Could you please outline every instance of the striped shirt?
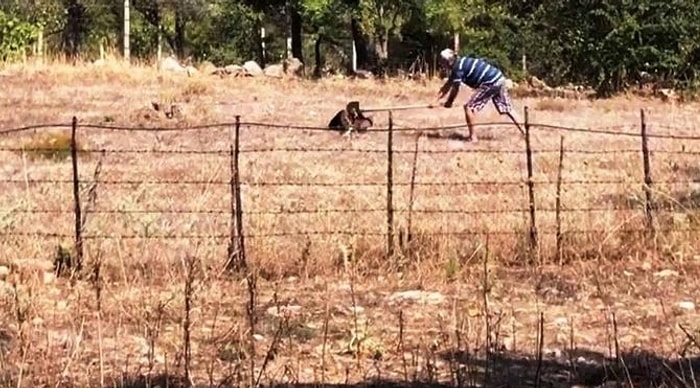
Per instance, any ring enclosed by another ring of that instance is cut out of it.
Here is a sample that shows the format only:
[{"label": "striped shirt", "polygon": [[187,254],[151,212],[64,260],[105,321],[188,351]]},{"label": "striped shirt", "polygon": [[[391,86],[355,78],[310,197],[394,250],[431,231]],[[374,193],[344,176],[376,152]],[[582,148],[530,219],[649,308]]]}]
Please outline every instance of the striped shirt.
[{"label": "striped shirt", "polygon": [[482,85],[495,83],[503,77],[503,73],[496,67],[479,58],[467,57],[459,57],[454,63],[450,77],[453,82],[458,83],[462,82],[472,88],[477,88]]}]

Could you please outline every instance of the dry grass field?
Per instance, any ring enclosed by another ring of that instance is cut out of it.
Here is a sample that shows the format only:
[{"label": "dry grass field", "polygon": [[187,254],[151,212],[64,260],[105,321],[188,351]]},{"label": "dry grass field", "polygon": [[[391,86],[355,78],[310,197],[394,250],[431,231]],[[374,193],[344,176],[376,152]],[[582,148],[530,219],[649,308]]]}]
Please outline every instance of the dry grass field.
[{"label": "dry grass field", "polygon": [[[433,102],[440,81],[292,80],[165,74],[139,67],[9,66],[1,70],[0,181],[0,297],[0,361],[2,386],[167,386],[189,383],[199,386],[240,386],[252,383],[300,385],[315,383],[335,386],[384,381],[451,386],[599,386],[609,380],[641,386],[693,386],[700,316],[696,308],[700,256],[694,200],[700,140],[693,140],[700,105],[621,96],[610,100],[560,99],[512,94],[520,115],[529,107],[539,239],[538,266],[527,253],[529,220],[525,144],[513,125],[480,125],[475,144],[448,138],[453,129],[427,132],[446,136],[417,136],[417,129],[463,124],[462,107],[393,111],[393,195],[395,234],[404,237],[411,222],[412,243],[386,258],[387,113],[374,112],[375,130],[348,138],[322,128],[351,99],[368,108]],[[50,145],[67,150],[72,116],[78,119],[80,193],[84,218],[84,271],[74,276],[54,276],[54,262],[61,247],[71,253],[75,226],[71,163],[68,151],[45,155],[30,148]],[[243,219],[249,278],[224,271],[231,226],[231,152],[235,115],[240,115],[240,172]],[[656,237],[628,231],[645,228],[641,137],[560,129],[566,127],[639,134],[642,107],[647,119],[654,199],[665,210],[654,213]],[[561,200],[562,253],[555,252],[556,188],[562,135],[564,139]],[[179,112],[169,119],[153,109],[152,103],[177,104]],[[505,122],[490,105],[479,117],[480,123]],[[6,130],[43,124],[65,124],[60,128]],[[464,90],[457,99],[465,102],[470,91]]]}]

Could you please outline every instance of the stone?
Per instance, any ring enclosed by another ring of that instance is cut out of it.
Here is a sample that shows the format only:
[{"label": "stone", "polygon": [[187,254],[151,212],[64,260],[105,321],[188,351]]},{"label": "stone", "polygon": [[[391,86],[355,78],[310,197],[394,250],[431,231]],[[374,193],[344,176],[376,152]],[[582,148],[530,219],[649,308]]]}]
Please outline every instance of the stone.
[{"label": "stone", "polygon": [[285,74],[284,69],[282,64],[273,64],[275,65],[270,65],[265,68],[264,70],[264,74],[269,77],[278,78],[283,78]]},{"label": "stone", "polygon": [[175,58],[171,57],[167,57],[162,60],[160,66],[161,70],[166,71],[185,72],[188,70],[180,64]]},{"label": "stone", "polygon": [[434,292],[417,290],[411,290],[409,291],[405,291],[397,292],[389,296],[389,300],[393,301],[402,300],[407,301],[411,301],[423,304],[439,304],[445,301],[446,297],[442,294],[438,292]]},{"label": "stone", "polygon": [[300,77],[304,75],[304,64],[299,59],[294,57],[289,58],[285,59],[286,67],[286,73],[289,75]]},{"label": "stone", "polygon": [[248,75],[247,71],[246,70],[243,66],[237,65],[235,65],[231,64],[233,65],[228,65],[224,67],[224,72],[229,75],[233,75],[235,77]]},{"label": "stone", "polygon": [[243,64],[243,68],[245,69],[247,73],[253,76],[259,76],[264,75],[264,71],[263,70],[257,62],[250,60],[252,61],[247,61]]},{"label": "stone", "polygon": [[266,311],[267,314],[274,317],[288,316],[292,315],[296,315],[300,313],[303,307],[296,305],[289,305],[287,306],[273,306],[269,307]]},{"label": "stone", "polygon": [[664,278],[674,276],[679,276],[679,274],[677,271],[668,269],[667,269],[654,273],[654,276]]}]

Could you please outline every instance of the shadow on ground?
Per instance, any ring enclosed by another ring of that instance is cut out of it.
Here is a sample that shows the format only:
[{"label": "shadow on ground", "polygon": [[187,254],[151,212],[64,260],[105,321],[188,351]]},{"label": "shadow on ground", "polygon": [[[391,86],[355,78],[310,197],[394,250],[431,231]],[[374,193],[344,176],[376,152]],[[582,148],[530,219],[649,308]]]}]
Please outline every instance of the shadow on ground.
[{"label": "shadow on ground", "polygon": [[[467,135],[459,132],[453,131],[454,132],[443,133],[431,132],[426,134],[426,137],[430,139],[448,140],[468,142],[471,142]],[[475,132],[478,141],[495,141],[498,139],[489,131],[479,130]]]},{"label": "shadow on ground", "polygon": [[700,359],[696,357],[673,360],[665,359],[646,351],[640,351],[621,353],[619,357],[607,357],[600,353],[582,349],[574,349],[544,356],[539,359],[530,355],[520,355],[501,352],[492,354],[487,358],[482,357],[477,359],[463,352],[450,352],[441,354],[442,358],[454,365],[463,365],[459,381],[451,386],[471,387],[476,385],[499,387],[505,386],[514,387],[529,387],[533,386],[548,387],[614,387],[623,386],[646,387],[695,386],[694,378],[700,370]]},{"label": "shadow on ground", "polygon": [[[433,362],[440,360],[442,365],[440,371],[435,367],[424,366],[422,374],[418,377],[413,376],[409,382],[395,381],[379,381],[373,380],[355,384],[328,384],[312,383],[296,384],[292,383],[259,385],[263,387],[278,388],[308,388],[324,386],[330,388],[349,388],[372,387],[392,388],[407,387],[432,387],[436,388],[461,387],[604,387],[687,387],[696,386],[694,377],[700,372],[700,359],[695,357],[676,360],[665,359],[648,352],[640,351],[621,354],[619,359],[583,349],[576,349],[558,354],[545,355],[539,359],[530,355],[519,355],[502,352],[476,358],[462,351],[449,351],[436,354]],[[187,386],[181,377],[167,377],[162,375],[153,377],[150,385],[146,384],[145,378],[121,379],[110,386],[125,388],[168,387],[174,388]],[[223,382],[212,385],[197,385],[197,387],[233,387],[240,386],[240,381],[236,383]],[[440,375],[443,383],[437,383],[434,377]]]}]

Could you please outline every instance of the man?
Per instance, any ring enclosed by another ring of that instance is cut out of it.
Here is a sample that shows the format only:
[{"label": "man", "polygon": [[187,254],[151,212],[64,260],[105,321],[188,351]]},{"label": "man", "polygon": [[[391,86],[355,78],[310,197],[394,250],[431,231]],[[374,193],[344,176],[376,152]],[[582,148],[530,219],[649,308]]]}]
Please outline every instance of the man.
[{"label": "man", "polygon": [[443,106],[447,108],[451,107],[462,83],[477,90],[464,106],[465,116],[469,132],[467,140],[475,140],[473,126],[475,113],[483,109],[486,104],[491,100],[499,113],[508,115],[524,136],[524,132],[516,120],[508,91],[505,83],[506,79],[501,70],[482,59],[473,57],[457,57],[452,49],[444,49],[440,55],[441,62],[450,72],[449,77],[438,93],[438,101],[443,98],[448,91],[450,92]]}]

